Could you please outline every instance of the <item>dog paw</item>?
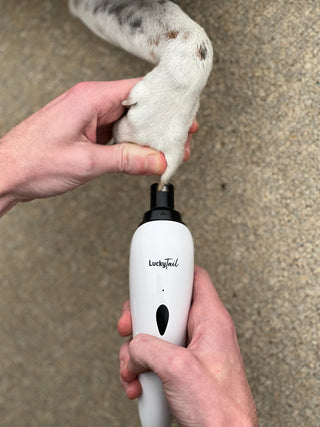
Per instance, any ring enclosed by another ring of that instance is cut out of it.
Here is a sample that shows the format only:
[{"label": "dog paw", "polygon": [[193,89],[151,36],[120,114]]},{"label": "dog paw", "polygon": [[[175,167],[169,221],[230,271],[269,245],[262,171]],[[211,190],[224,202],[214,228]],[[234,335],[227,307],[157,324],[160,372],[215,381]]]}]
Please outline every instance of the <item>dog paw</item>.
[{"label": "dog paw", "polygon": [[161,186],[169,182],[183,160],[184,154],[184,146],[188,136],[188,132],[194,119],[199,106],[199,96],[191,92],[185,87],[181,87],[175,82],[171,80],[164,69],[159,64],[138,83],[131,91],[128,97],[122,104],[128,108],[128,112],[114,125],[113,134],[116,143],[129,142],[152,147],[165,155],[167,167],[161,178]]}]

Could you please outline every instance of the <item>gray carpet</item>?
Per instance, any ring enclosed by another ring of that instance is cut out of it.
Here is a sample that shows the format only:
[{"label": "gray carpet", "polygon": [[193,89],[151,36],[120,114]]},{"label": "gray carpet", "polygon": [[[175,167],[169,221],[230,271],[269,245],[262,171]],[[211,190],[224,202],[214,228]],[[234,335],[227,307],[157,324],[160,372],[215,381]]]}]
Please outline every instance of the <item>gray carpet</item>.
[{"label": "gray carpet", "polygon": [[[256,401],[261,426],[320,426],[319,398],[320,216],[319,122],[320,100],[319,32],[320,2],[310,0],[280,1],[255,0],[223,1],[195,0],[183,2],[185,10],[205,28],[213,41],[216,54],[214,70],[204,93],[198,119],[201,127],[194,139],[192,159],[181,168],[173,181],[176,188],[176,205],[194,235],[197,262],[209,270],[213,281],[235,322],[248,376]],[[148,205],[148,194],[153,178],[108,175],[64,196],[17,206],[0,220],[0,425],[5,427],[44,426],[138,426],[136,404],[127,400],[119,385],[117,353],[122,340],[117,336],[116,324],[123,301],[127,298],[129,240]],[[68,14],[65,1],[33,0],[14,2],[0,0],[0,135],[75,83],[84,80],[112,80],[144,75],[151,67],[128,54],[104,43]]]}]

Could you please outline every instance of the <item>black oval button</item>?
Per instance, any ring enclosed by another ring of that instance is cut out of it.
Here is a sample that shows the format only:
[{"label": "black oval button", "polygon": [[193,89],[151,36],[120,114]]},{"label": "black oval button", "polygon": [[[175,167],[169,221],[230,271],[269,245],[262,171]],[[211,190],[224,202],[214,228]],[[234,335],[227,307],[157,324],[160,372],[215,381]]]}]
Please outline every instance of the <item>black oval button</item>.
[{"label": "black oval button", "polygon": [[164,334],[167,327],[168,322],[169,318],[169,312],[168,308],[164,305],[163,304],[159,306],[156,313],[156,319],[159,332],[161,336]]}]

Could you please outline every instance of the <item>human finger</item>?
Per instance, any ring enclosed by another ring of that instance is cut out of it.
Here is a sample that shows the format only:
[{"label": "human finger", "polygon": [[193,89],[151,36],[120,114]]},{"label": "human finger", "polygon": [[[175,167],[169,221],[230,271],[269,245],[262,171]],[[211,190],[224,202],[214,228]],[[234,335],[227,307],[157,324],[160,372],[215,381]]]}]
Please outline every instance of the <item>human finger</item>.
[{"label": "human finger", "polygon": [[189,133],[192,134],[197,132],[199,128],[199,125],[196,119],[195,118],[189,130]]},{"label": "human finger", "polygon": [[193,301],[197,301],[195,302],[206,311],[206,304],[203,304],[205,300],[209,300],[213,304],[217,304],[224,307],[207,271],[203,268],[195,264],[194,273],[194,280],[193,297]]},{"label": "human finger", "polygon": [[189,130],[187,141],[186,141],[184,149],[184,156],[183,161],[187,161],[189,159],[191,152],[191,145],[192,135],[198,131],[199,127],[198,123],[196,119],[195,118]]},{"label": "human finger", "polygon": [[219,297],[218,293],[214,287],[207,271],[199,266],[195,266],[194,281],[192,303],[190,311],[188,326],[188,333],[189,339],[195,335],[195,331],[203,330],[202,329],[214,324],[214,329],[210,328],[209,334],[219,334],[221,331],[218,326],[227,323],[233,324],[231,317]]},{"label": "human finger", "polygon": [[129,349],[129,341],[121,346],[119,354],[120,376],[120,380],[121,384],[125,391],[129,399],[135,399],[141,394],[142,390],[141,385],[137,377],[137,375],[127,370],[129,359],[130,359],[129,352],[128,347]]},{"label": "human finger", "polygon": [[130,143],[123,143],[109,146],[105,146],[94,144],[83,143],[82,145],[78,144],[77,147],[71,146],[64,151],[65,161],[74,162],[75,157],[77,160],[77,165],[82,165],[80,169],[81,173],[79,179],[84,182],[101,175],[105,173],[120,172],[135,175],[141,174],[148,175],[160,175],[166,170],[166,161],[163,154],[149,147],[145,147]]},{"label": "human finger", "polygon": [[235,326],[230,314],[220,299],[213,285],[207,272],[196,265],[193,294],[193,299],[189,315],[188,326],[188,347],[192,352],[196,352],[197,356],[206,360],[212,361],[212,357],[217,358],[221,361],[234,358],[241,360],[240,350],[237,341]]},{"label": "human finger", "polygon": [[184,156],[183,161],[187,161],[189,159],[191,152],[191,143],[192,135],[190,134],[188,134],[188,136],[187,140],[185,144],[184,151]]},{"label": "human finger", "polygon": [[130,303],[128,299],[124,304],[123,306],[121,315],[119,319],[117,327],[119,332],[120,336],[124,337],[129,336],[132,334],[132,321],[130,309]]},{"label": "human finger", "polygon": [[[125,110],[125,107],[121,104],[128,96],[132,88],[138,83],[141,78],[136,78],[134,79],[130,79],[115,81],[83,82],[79,83],[74,86],[67,92],[70,102],[72,102],[74,108],[78,115],[79,113],[79,106],[85,116],[89,119],[89,115],[95,118],[95,124],[97,127],[112,123],[121,117]],[[77,104],[73,101],[76,100]]]},{"label": "human finger", "polygon": [[[190,355],[186,349],[153,336],[146,334],[139,334],[131,340],[128,348],[130,357],[128,364],[128,371],[134,374],[139,375],[148,371],[153,371],[159,376],[160,380],[165,382],[169,379],[173,381],[181,375],[186,365],[186,360],[189,360]],[[167,363],[169,359],[171,363]]]},{"label": "human finger", "polygon": [[112,123],[121,117],[125,110],[125,108],[121,103],[126,100],[131,90],[142,78],[135,78],[133,79],[129,79],[110,82],[102,82],[101,88],[97,87],[98,92],[95,100],[98,116],[98,120],[97,125],[99,126]]}]

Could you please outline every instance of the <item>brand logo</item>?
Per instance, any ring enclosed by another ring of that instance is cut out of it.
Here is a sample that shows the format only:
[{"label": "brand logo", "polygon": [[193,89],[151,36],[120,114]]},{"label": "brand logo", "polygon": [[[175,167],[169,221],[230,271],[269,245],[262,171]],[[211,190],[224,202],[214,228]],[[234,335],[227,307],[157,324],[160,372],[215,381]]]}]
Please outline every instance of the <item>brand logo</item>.
[{"label": "brand logo", "polygon": [[149,259],[149,264],[147,264],[151,267],[158,267],[162,268],[167,269],[171,267],[178,267],[179,265],[178,258],[174,259],[175,258],[166,258],[162,260],[153,261]]}]

